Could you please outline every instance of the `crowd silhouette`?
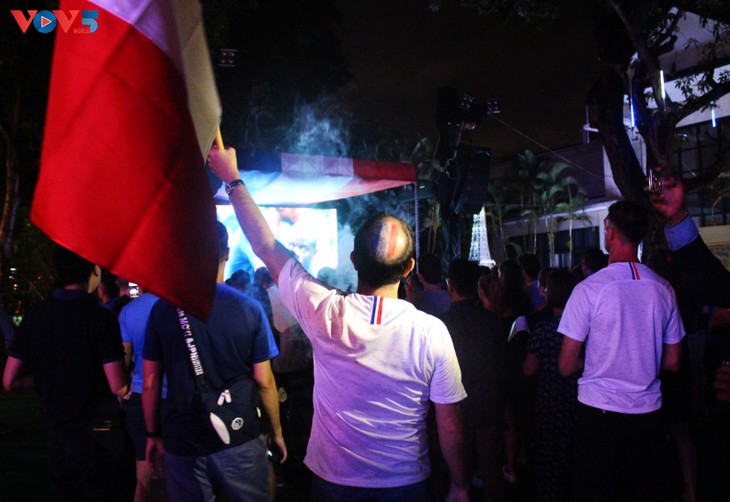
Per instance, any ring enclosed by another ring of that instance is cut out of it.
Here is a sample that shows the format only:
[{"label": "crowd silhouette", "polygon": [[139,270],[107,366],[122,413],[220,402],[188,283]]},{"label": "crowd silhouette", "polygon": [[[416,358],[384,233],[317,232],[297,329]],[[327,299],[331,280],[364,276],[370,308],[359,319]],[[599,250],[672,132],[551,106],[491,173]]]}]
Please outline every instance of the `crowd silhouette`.
[{"label": "crowd silhouette", "polygon": [[[224,151],[211,154],[213,170],[226,182],[242,228],[265,265],[251,275],[242,269],[223,281],[221,268],[214,319],[193,324],[212,341],[201,341],[201,356],[222,382],[241,372],[257,384],[262,434],[239,445],[217,444],[214,427],[202,413],[195,381],[184,355],[174,308],[148,292],[131,298],[129,284],[61,247],[55,254],[59,285],[51,297],[29,311],[17,333],[10,323],[2,323],[8,357],[2,381],[6,390],[36,388],[47,415],[49,474],[58,500],[402,500],[569,501],[600,500],[730,500],[730,274],[710,252],[687,213],[682,183],[666,179],[663,193],[651,195],[654,207],[665,221],[669,250],[659,250],[642,264],[637,250],[648,223],[647,207],[624,200],[611,205],[605,223],[605,254],[598,248],[583,251],[580,266],[570,270],[542,265],[535,254],[524,254],[489,268],[457,257],[443,270],[439,256],[425,253],[413,260],[412,232],[405,222],[383,214],[369,220],[356,236],[353,260],[359,276],[358,291],[338,292],[336,272],[326,267],[315,279],[257,222],[257,209],[235,177],[235,163]],[[220,264],[227,260],[227,247],[221,243]],[[13,434],[8,424],[0,424],[0,434]]]}]

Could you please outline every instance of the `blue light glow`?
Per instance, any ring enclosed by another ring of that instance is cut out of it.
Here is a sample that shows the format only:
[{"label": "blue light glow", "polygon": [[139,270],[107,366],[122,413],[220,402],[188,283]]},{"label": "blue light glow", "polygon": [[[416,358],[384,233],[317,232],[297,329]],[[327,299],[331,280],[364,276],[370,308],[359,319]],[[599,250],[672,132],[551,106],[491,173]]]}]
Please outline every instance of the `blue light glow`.
[{"label": "blue light glow", "polygon": [[630,124],[632,128],[635,128],[635,115],[633,101],[629,95],[630,116]]}]

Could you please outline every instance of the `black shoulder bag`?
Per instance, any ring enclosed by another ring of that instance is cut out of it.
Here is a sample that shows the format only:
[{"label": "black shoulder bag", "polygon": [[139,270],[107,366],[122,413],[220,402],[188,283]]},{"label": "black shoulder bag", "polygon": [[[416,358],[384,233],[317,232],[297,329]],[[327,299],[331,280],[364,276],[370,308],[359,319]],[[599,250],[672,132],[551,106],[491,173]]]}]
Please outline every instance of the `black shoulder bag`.
[{"label": "black shoulder bag", "polygon": [[256,437],[261,434],[259,421],[260,413],[258,406],[258,387],[256,383],[251,377],[244,375],[237,377],[223,385],[220,389],[213,388],[205,374],[199,352],[196,346],[190,323],[186,314],[182,309],[177,309],[179,321],[202,404],[216,433],[225,445],[236,445],[244,443]]}]

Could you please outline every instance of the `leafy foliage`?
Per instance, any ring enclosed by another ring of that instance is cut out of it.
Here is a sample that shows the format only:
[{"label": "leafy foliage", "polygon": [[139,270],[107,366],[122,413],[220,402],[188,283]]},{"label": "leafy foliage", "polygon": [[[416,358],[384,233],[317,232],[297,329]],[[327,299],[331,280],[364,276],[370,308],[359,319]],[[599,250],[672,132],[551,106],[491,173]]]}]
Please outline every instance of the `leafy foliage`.
[{"label": "leafy foliage", "polygon": [[515,156],[515,168],[510,176],[491,180],[488,186],[487,202],[485,204],[485,213],[495,228],[505,257],[507,251],[503,225],[507,220],[520,217],[525,219],[528,228],[524,235],[530,238],[530,242],[524,242],[521,247],[528,252],[535,253],[539,221],[544,222],[547,231],[550,248],[550,262],[554,261],[554,245],[555,235],[561,222],[568,221],[571,242],[573,222],[587,219],[581,212],[587,200],[586,192],[575,178],[567,174],[568,164],[544,160],[528,149]]}]

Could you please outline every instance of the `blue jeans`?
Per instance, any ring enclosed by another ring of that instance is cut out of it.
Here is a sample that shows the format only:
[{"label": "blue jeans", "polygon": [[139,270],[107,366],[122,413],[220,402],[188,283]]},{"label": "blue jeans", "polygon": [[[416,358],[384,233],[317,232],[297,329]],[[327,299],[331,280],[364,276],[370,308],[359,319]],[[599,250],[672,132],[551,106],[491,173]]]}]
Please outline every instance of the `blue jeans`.
[{"label": "blue jeans", "polygon": [[251,441],[204,456],[177,456],[166,452],[165,457],[167,484],[170,500],[185,502],[216,500],[223,492],[229,502],[260,501],[264,502],[268,500],[268,476],[269,464],[263,436],[259,436]]},{"label": "blue jeans", "polygon": [[351,487],[328,482],[317,476],[312,475],[311,502],[340,502],[344,501],[351,502],[432,502],[432,496],[429,480],[405,486],[388,488],[373,488]]}]

